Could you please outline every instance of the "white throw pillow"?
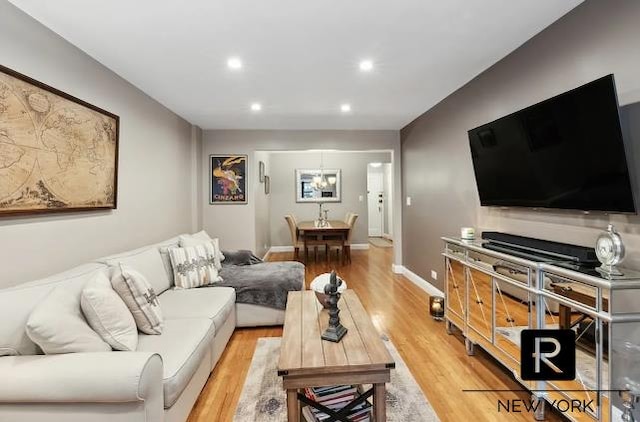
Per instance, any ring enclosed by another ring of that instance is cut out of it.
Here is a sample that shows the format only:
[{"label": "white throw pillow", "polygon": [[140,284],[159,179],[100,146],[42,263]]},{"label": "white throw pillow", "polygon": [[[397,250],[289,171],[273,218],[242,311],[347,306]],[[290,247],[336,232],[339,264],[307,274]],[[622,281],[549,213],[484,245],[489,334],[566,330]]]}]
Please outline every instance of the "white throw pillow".
[{"label": "white throw pillow", "polygon": [[218,274],[216,263],[215,250],[212,242],[207,242],[196,246],[169,249],[169,251],[174,272],[174,281],[177,289],[185,289],[199,287],[214,284],[223,280]]},{"label": "white throw pillow", "polygon": [[142,332],[146,334],[161,334],[164,326],[164,322],[157,297],[152,287],[145,277],[140,273],[122,264],[116,270],[111,282],[114,289],[122,299],[131,312],[138,328]]},{"label": "white throw pillow", "polygon": [[216,266],[219,271],[222,267],[221,262],[224,261],[225,257],[221,251],[218,238],[211,238],[204,230],[199,232],[192,235],[183,235],[179,236],[180,247],[184,247],[197,246],[205,243],[212,242],[214,246],[216,253]]},{"label": "white throw pillow", "polygon": [[114,290],[107,276],[103,273],[99,273],[85,286],[81,294],[81,308],[91,328],[106,342],[115,350],[124,351],[135,351],[138,343],[138,332],[134,318],[124,302]]},{"label": "white throw pillow", "polygon": [[33,310],[26,323],[26,332],[30,339],[40,347],[45,354],[56,354],[82,352],[103,352],[112,350],[110,345],[103,341],[99,335],[93,331],[86,321],[81,311],[80,298],[80,292],[83,284],[78,286],[60,286],[51,291]]}]

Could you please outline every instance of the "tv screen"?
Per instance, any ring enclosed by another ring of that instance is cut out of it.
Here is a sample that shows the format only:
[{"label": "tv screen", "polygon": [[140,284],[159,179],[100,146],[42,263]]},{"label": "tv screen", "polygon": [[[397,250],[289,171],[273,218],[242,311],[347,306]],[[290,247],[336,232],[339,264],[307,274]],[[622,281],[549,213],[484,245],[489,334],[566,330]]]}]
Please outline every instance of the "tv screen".
[{"label": "tv screen", "polygon": [[618,212],[635,212],[635,208],[618,113],[618,106],[613,75],[609,75],[580,87],[471,130],[468,132],[472,158],[481,204],[485,206],[511,206]]}]

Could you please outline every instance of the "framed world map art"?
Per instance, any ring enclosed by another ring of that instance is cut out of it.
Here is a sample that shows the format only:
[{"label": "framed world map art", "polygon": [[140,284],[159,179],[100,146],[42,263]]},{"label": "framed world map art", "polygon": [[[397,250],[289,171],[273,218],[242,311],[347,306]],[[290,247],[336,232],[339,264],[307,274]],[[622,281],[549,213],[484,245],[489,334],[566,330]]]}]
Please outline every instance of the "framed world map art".
[{"label": "framed world map art", "polygon": [[247,204],[247,198],[246,189],[247,185],[247,155],[226,155],[222,156],[214,155],[209,155],[210,168],[210,204]]},{"label": "framed world map art", "polygon": [[5,67],[0,65],[0,216],[36,213],[85,211],[104,209],[115,209],[117,205],[117,181],[119,117],[97,107]]}]

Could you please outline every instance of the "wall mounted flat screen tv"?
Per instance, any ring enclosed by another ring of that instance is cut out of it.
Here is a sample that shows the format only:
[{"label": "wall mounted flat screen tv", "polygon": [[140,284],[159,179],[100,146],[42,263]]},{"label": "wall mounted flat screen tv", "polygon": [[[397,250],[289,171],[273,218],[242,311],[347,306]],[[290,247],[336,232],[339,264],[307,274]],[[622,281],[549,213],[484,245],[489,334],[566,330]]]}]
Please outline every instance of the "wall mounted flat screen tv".
[{"label": "wall mounted flat screen tv", "polygon": [[613,75],[609,75],[557,96],[471,130],[468,133],[474,170],[482,206],[549,208],[596,211],[636,213],[620,124],[617,99]]}]

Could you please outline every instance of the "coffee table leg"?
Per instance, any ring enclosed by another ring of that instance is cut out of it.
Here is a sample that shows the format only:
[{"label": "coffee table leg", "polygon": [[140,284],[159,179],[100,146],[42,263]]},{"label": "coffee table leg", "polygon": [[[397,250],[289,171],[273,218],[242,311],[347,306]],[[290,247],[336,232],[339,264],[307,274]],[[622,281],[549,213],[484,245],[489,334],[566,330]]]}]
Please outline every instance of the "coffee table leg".
[{"label": "coffee table leg", "polygon": [[373,384],[374,392],[374,422],[386,422],[386,397],[385,390],[386,392],[385,383],[379,384]]},{"label": "coffee table leg", "polygon": [[297,390],[293,389],[289,389],[291,390],[287,390],[287,406],[288,422],[299,422],[300,414],[300,406],[297,395]]}]

